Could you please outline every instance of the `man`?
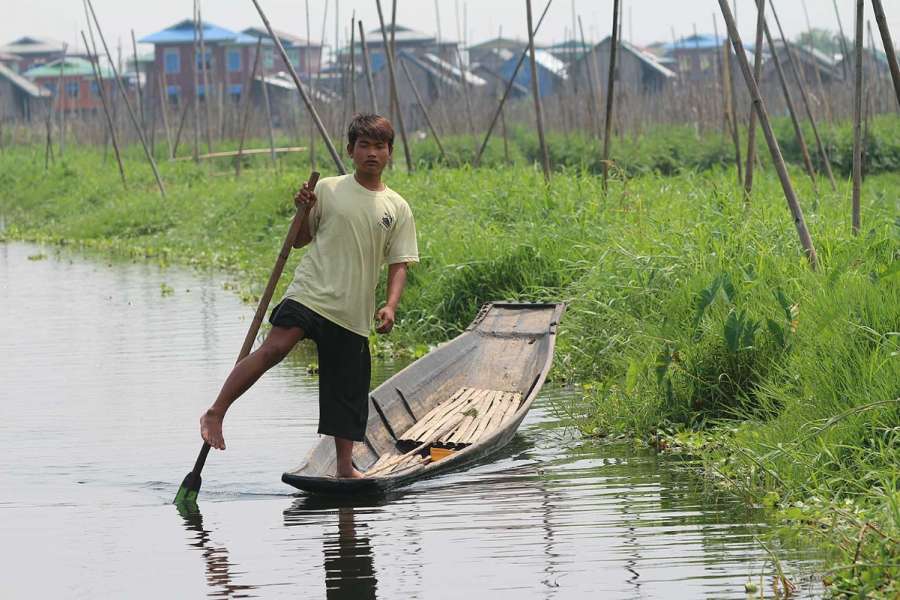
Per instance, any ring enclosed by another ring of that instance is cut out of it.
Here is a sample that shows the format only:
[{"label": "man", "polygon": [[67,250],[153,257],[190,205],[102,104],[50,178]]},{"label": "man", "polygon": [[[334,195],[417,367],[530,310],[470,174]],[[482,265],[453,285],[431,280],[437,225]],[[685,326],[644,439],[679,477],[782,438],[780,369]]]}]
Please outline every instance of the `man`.
[{"label": "man", "polygon": [[[294,200],[307,214],[293,247],[311,246],[301,260],[283,300],[273,310],[270,317],[272,328],[262,346],[235,365],[214,403],[200,419],[202,438],[214,448],[225,450],[222,423],[227,409],[266,371],[281,361],[300,339],[309,338],[316,342],[319,360],[319,433],[334,436],[337,458],[337,477],[357,478],[363,476],[352,464],[353,441],[362,441],[367,424],[370,365],[368,338],[374,316],[378,322],[376,332],[385,334],[391,331],[405,283],[408,263],[419,262],[415,226],[410,208],[401,196],[384,185],[381,176],[393,151],[394,131],[388,119],[374,114],[355,115],[349,127],[347,150],[356,168],[353,174],[322,179],[312,191],[305,184]],[[375,291],[382,263],[388,263],[387,302],[375,313]]]}]

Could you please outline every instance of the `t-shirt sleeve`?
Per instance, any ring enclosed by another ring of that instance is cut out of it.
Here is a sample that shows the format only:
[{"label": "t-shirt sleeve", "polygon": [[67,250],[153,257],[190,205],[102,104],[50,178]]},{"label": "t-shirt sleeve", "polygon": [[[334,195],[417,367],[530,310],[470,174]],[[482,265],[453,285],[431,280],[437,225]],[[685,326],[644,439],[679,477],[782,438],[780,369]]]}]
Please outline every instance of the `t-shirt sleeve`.
[{"label": "t-shirt sleeve", "polygon": [[308,225],[311,236],[315,236],[322,218],[322,213],[323,195],[326,195],[325,188],[320,181],[316,186],[314,191],[318,199],[311,209],[307,217]]},{"label": "t-shirt sleeve", "polygon": [[419,262],[415,222],[409,206],[404,202],[398,212],[397,219],[387,243],[385,254],[385,262],[389,264]]}]

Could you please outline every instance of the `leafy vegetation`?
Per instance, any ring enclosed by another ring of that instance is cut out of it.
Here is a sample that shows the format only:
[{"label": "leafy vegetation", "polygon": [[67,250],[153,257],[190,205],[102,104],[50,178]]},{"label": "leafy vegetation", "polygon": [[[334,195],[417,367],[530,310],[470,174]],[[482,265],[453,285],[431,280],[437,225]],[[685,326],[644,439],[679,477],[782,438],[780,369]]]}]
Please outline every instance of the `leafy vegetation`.
[{"label": "leafy vegetation", "polygon": [[[587,435],[634,434],[662,447],[681,448],[704,455],[711,471],[752,499],[776,507],[787,521],[820,538],[833,552],[828,582],[834,593],[887,598],[897,593],[900,502],[897,473],[900,424],[900,235],[897,170],[869,177],[864,187],[861,235],[850,234],[848,184],[816,197],[807,179],[794,167],[793,176],[822,265],[813,273],[803,256],[776,177],[769,168],[759,175],[750,203],[746,202],[733,174],[702,147],[686,148],[646,139],[631,150],[647,167],[621,165],[604,194],[593,165],[575,161],[597,155],[590,143],[581,151],[554,140],[558,173],[548,187],[534,165],[422,170],[409,176],[396,169],[388,175],[389,183],[409,200],[417,217],[422,264],[412,270],[395,333],[372,341],[381,352],[408,348],[418,355],[465,327],[481,303],[494,299],[564,300],[570,305],[562,325],[554,378],[583,386],[586,409],[581,425]],[[227,270],[248,300],[260,292],[293,212],[289,198],[309,170],[298,156],[285,161],[278,172],[251,167],[240,178],[213,176],[205,166],[174,162],[162,165],[170,195],[161,199],[139,154],[128,151],[129,190],[124,192],[111,162],[101,169],[100,150],[78,148],[44,173],[42,148],[8,148],[0,157],[0,213],[6,221],[6,238],[39,240],[114,252],[132,257]],[[487,165],[505,159],[502,141],[495,140]],[[520,164],[531,156],[527,145],[517,145]],[[423,141],[415,155],[428,157]]]}]

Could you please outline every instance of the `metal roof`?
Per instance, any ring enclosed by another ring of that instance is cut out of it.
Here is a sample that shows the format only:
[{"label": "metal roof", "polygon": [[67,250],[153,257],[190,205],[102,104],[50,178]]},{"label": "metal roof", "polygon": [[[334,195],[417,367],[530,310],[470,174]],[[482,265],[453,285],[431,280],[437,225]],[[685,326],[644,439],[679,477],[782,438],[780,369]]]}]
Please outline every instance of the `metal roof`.
[{"label": "metal roof", "polygon": [[[296,85],[292,77],[283,71],[274,74],[258,75],[254,79],[264,85],[269,85],[273,87],[281,89],[287,92],[297,92]],[[339,99],[338,95],[325,89],[318,87],[313,87],[301,81],[301,85],[306,93],[314,100],[326,103],[330,103]]]},{"label": "metal roof", "polygon": [[50,92],[25,78],[21,75],[17,74],[8,67],[0,63],[0,78],[6,79],[25,93],[34,98],[45,97],[50,96]]},{"label": "metal roof", "polygon": [[[194,37],[195,21],[191,19],[186,19],[161,31],[145,36],[138,40],[140,43],[157,44],[170,44],[193,43]],[[204,43],[235,41],[239,34],[204,20],[202,26]]]},{"label": "metal roof", "polygon": [[[449,63],[441,59],[437,56],[431,53],[427,53],[417,56],[407,51],[402,51],[398,53],[401,58],[406,60],[447,85],[458,86],[462,84],[462,72],[460,68]],[[487,81],[467,69],[465,73],[466,80],[466,84],[478,87],[486,85]]]},{"label": "metal roof", "polygon": [[[535,61],[537,66],[563,79],[567,78],[566,71],[566,66],[564,62],[546,50],[535,49]],[[500,73],[507,81],[518,61],[518,57],[512,57],[500,67]],[[528,71],[526,63],[519,71],[518,80],[522,80],[523,76],[522,73]],[[530,80],[530,76],[525,79],[526,84]]]},{"label": "metal roof", "polygon": [[[93,72],[91,62],[86,59],[78,57],[67,57],[64,59],[59,59],[30,69],[23,73],[24,77],[31,79],[39,77],[59,77],[61,71],[63,76],[93,76]],[[113,71],[108,67],[104,66],[100,66],[100,76],[104,79],[110,79],[114,78]]]},{"label": "metal roof", "polygon": [[[284,47],[307,47],[307,39],[283,31],[275,30],[274,31]],[[271,41],[271,37],[265,28],[255,27],[250,27],[241,31],[238,38],[240,44],[243,38],[248,38],[255,44],[258,38],[262,37],[264,42]],[[310,47],[321,47],[320,43],[309,41]]]},{"label": "metal roof", "polygon": [[[414,30],[410,28],[400,25],[396,25],[394,29],[394,40],[396,44],[410,44],[414,43],[425,44],[437,44],[436,36]],[[383,45],[383,40],[380,27],[367,32],[367,44],[370,46],[379,46]],[[442,39],[440,44],[455,44],[456,42],[446,39]],[[389,40],[391,34],[391,30],[388,24],[386,28]]]},{"label": "metal roof", "polygon": [[0,48],[2,52],[25,56],[32,54],[57,53],[61,53],[64,48],[64,43],[48,38],[42,38],[31,36],[24,36]]},{"label": "metal roof", "polygon": [[[662,47],[666,52],[670,52],[674,50],[711,50],[721,48],[721,46],[729,41],[727,37],[717,36],[710,34],[698,34],[680,38],[680,39],[674,42],[663,44]],[[743,42],[745,50],[750,51],[754,50],[754,44],[751,42]]]}]

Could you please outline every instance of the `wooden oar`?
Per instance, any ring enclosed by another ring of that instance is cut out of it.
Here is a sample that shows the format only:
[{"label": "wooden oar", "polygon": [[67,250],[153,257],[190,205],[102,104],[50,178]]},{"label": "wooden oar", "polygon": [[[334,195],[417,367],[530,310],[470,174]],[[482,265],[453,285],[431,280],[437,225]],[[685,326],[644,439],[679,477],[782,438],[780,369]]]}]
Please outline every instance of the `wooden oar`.
[{"label": "wooden oar", "polygon": [[[285,264],[308,211],[298,208],[289,229],[264,292],[260,300],[252,322],[245,338],[236,362],[240,361],[249,354]],[[185,477],[174,499],[174,504],[196,502],[201,484],[201,473],[211,446],[204,442],[198,457],[192,470]],[[320,174],[313,170],[306,184],[307,189],[314,190]]]}]

